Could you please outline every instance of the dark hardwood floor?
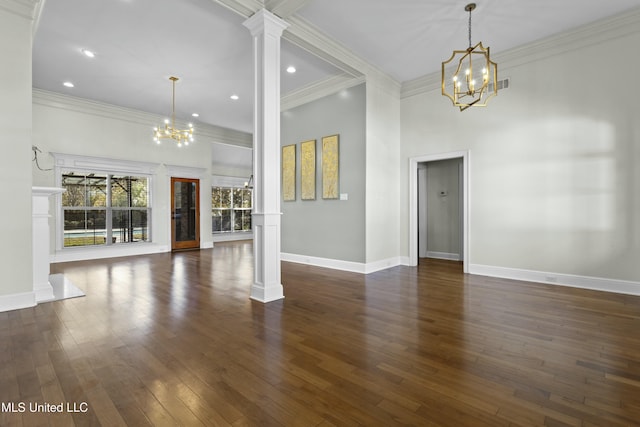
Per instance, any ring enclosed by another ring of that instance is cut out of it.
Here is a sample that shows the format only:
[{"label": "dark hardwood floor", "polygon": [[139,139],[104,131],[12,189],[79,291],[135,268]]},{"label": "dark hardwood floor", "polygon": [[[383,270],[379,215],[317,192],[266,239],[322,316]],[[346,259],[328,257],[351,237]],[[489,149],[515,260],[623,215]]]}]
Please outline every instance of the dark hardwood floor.
[{"label": "dark hardwood floor", "polygon": [[[464,275],[458,262],[427,260],[417,268],[398,267],[366,276],[283,262],[282,275],[286,299],[264,305],[248,298],[252,274],[252,242],[216,244],[216,249],[52,265],[52,273],[61,273],[87,293],[85,297],[41,304],[31,309],[0,313],[0,394],[2,426],[178,425],[251,426],[623,426],[640,425],[640,297]],[[28,405],[34,404],[65,405],[63,413],[31,412]]]}]

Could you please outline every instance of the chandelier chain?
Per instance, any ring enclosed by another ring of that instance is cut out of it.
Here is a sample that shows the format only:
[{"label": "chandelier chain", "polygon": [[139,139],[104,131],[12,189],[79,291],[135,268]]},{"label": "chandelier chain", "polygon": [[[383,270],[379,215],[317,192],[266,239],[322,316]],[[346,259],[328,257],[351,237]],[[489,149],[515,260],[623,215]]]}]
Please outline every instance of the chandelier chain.
[{"label": "chandelier chain", "polygon": [[471,14],[472,16],[472,10],[473,9],[469,8],[468,31],[468,35],[469,47],[470,49],[472,46],[472,36],[471,31],[472,19]]}]

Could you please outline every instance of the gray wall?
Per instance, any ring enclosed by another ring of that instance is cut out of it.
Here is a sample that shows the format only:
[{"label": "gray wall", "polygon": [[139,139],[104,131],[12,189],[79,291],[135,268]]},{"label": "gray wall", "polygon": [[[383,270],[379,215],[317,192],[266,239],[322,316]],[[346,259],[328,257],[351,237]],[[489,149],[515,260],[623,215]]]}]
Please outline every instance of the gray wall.
[{"label": "gray wall", "polygon": [[[296,144],[297,169],[296,174],[296,201],[281,201],[282,213],[282,252],[292,254],[356,262],[365,262],[365,157],[366,123],[365,109],[366,97],[365,85],[363,84],[283,112],[281,126],[281,146]],[[321,143],[322,137],[339,133],[339,192],[348,194],[348,200],[322,200],[322,182]],[[316,139],[316,200],[300,200],[300,142]]]}]

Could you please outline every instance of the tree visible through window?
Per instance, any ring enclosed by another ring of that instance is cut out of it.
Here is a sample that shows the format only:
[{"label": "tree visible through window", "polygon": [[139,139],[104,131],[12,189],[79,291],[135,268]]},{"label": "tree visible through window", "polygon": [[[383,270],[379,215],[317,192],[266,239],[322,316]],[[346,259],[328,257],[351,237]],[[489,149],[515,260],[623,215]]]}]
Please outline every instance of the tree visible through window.
[{"label": "tree visible through window", "polygon": [[62,185],[67,191],[62,194],[62,204],[64,223],[64,246],[106,245],[144,241],[149,241],[149,223],[151,211],[149,204],[149,179],[145,177],[90,173],[67,172],[62,175]]},{"label": "tree visible through window", "polygon": [[219,187],[212,187],[212,229],[214,233],[230,232],[235,231],[251,231],[252,195],[251,189],[241,188]]}]

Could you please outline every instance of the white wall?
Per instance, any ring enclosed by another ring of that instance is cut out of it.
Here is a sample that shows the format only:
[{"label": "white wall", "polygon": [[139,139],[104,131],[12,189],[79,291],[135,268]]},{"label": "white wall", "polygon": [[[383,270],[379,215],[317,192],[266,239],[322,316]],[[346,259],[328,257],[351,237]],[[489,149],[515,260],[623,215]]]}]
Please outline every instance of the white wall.
[{"label": "white wall", "polygon": [[380,266],[391,266],[399,263],[400,243],[400,222],[407,220],[400,216],[399,196],[400,178],[398,166],[400,162],[400,112],[399,89],[393,82],[372,76],[367,76],[366,113],[366,263],[376,263]]},{"label": "white wall", "polygon": [[488,107],[459,112],[433,83],[421,91],[406,92],[401,104],[402,117],[401,206],[401,248],[403,256],[408,254],[408,157],[470,149],[470,260],[471,265],[543,272],[590,277],[636,282],[640,281],[640,180],[640,125],[637,102],[640,96],[640,86],[635,83],[640,57],[634,53],[640,42],[640,12],[635,12],[627,16],[606,21],[505,54],[498,58],[499,79],[510,77],[511,85],[490,102]]},{"label": "white wall", "polygon": [[[81,99],[35,90],[33,101],[33,142],[43,153],[39,155],[42,169],[52,168],[55,164],[48,153],[61,153],[107,159],[145,162],[157,165],[152,185],[153,208],[152,213],[152,233],[153,245],[120,245],[109,248],[64,249],[55,253],[54,261],[63,261],[73,259],[97,258],[135,253],[146,253],[171,250],[170,220],[170,176],[200,179],[200,231],[201,247],[209,247],[213,244],[210,219],[211,205],[211,189],[212,142],[230,143],[226,141],[213,141],[206,133],[212,130],[202,125],[196,127],[196,142],[186,147],[178,147],[167,140],[158,145],[152,141],[151,129],[163,119],[141,112]],[[39,186],[55,186],[55,171],[41,171],[33,164],[33,183]],[[55,216],[52,220],[52,241],[55,242],[58,221],[56,209],[51,209]],[[232,144],[244,139],[243,135],[234,135]]]},{"label": "white wall", "polygon": [[21,5],[10,3],[0,7],[0,57],[3,58],[0,68],[0,82],[2,82],[2,94],[0,98],[0,121],[2,153],[0,157],[0,196],[3,206],[1,215],[0,228],[3,243],[0,247],[0,269],[2,276],[0,283],[0,311],[14,307],[35,305],[35,298],[33,294],[32,263],[32,227],[31,194],[32,181],[30,164],[31,160],[31,43],[32,21],[30,17],[33,12],[27,4]]}]

